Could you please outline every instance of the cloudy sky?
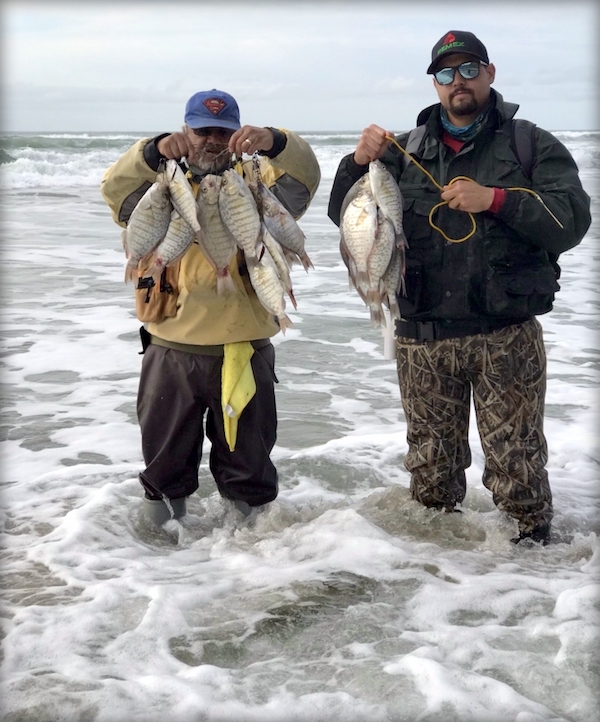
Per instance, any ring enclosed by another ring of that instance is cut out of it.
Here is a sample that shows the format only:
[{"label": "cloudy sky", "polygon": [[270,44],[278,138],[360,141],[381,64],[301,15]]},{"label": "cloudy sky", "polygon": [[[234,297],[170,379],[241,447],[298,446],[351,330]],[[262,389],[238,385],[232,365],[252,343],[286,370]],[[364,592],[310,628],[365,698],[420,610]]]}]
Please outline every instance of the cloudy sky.
[{"label": "cloudy sky", "polygon": [[418,111],[437,100],[430,76],[425,73],[434,43],[450,29],[471,30],[484,42],[497,71],[495,86],[505,99],[521,104],[519,114],[550,130],[598,130],[598,52],[600,24],[597,3],[590,0],[540,1],[450,0],[444,3],[411,0],[382,2],[375,0],[313,1],[287,0],[235,2],[231,0],[205,1],[69,2],[6,0],[1,4],[3,63],[2,130],[7,131],[164,131],[179,129],[186,99],[196,91],[215,87],[233,93],[241,107],[242,122],[304,130],[359,130],[373,122],[395,132],[413,127]]}]

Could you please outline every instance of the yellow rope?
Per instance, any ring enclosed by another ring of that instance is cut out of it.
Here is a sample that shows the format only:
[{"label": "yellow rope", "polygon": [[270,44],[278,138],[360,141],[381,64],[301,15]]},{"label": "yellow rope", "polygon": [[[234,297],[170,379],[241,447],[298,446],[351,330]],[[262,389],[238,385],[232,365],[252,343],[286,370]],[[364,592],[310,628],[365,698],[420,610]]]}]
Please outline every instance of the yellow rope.
[{"label": "yellow rope", "polygon": [[[469,233],[460,239],[451,239],[438,227],[433,223],[433,216],[437,209],[444,205],[448,205],[448,201],[442,201],[434,206],[429,212],[428,219],[430,226],[441,234],[446,241],[453,243],[461,243],[473,236],[476,231],[476,223],[474,215],[469,211],[468,214],[471,220],[472,227]],[[441,192],[443,188],[427,170],[391,136],[385,135],[386,139],[390,141],[410,159],[431,181]],[[511,187],[506,190],[514,191],[521,190],[529,193],[535,197],[561,228],[565,228],[562,224],[550,210],[538,194],[534,191],[530,189],[521,187]],[[448,186],[458,180],[465,180],[475,182],[471,178],[464,176],[457,176],[450,181]]]}]

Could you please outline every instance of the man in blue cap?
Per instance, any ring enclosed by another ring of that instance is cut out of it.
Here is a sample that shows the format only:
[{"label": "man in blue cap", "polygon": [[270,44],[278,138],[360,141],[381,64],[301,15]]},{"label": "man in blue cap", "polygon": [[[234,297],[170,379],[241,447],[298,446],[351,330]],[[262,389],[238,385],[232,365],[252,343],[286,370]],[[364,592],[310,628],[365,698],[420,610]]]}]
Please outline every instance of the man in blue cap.
[{"label": "man in blue cap", "polygon": [[[245,515],[275,499],[278,492],[278,474],[269,456],[276,439],[277,422],[274,389],[274,348],[269,339],[280,331],[277,319],[262,306],[250,282],[242,252],[235,255],[227,269],[236,289],[218,294],[216,272],[195,242],[177,263],[167,267],[160,282],[150,290],[138,287],[136,302],[144,353],[138,396],[138,412],[145,466],[139,477],[144,490],[143,509],[145,517],[157,525],[186,514],[186,499],[197,490],[204,433],[211,442],[209,465],[220,494]],[[186,103],[183,130],[140,140],[106,171],[100,188],[117,224],[125,228],[132,212],[166,160],[186,158],[186,174],[194,194],[206,174],[219,175],[237,163],[243,153],[258,159],[261,179],[296,219],[305,213],[320,182],[319,165],[309,143],[290,130],[241,124],[238,104],[230,94],[214,89],[195,93]],[[238,418],[234,450],[226,431],[222,403],[222,373],[225,350],[242,343],[251,355],[250,362],[256,390]],[[241,166],[245,182],[252,178],[254,161],[248,157]]]},{"label": "man in blue cap", "polygon": [[160,136],[154,142],[160,157],[177,159],[185,157],[190,165],[206,172],[221,170],[230,166],[231,153],[241,156],[242,152],[251,155],[255,151],[273,158],[279,154],[272,151],[277,140],[276,152],[285,141],[285,133],[276,129],[246,125],[241,127],[239,108],[234,98],[227,93],[214,89],[196,93],[187,102],[184,115],[185,125],[183,131]]}]

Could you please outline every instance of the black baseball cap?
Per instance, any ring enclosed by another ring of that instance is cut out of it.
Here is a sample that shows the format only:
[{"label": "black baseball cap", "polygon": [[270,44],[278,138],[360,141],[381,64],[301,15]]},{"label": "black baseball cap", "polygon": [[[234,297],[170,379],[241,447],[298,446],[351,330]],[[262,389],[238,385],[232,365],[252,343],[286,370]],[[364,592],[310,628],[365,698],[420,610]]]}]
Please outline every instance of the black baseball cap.
[{"label": "black baseball cap", "polygon": [[472,32],[452,30],[446,33],[435,45],[432,50],[432,60],[427,70],[427,74],[433,74],[435,69],[438,65],[440,59],[446,55],[453,53],[467,54],[489,65],[487,50],[483,44]]}]

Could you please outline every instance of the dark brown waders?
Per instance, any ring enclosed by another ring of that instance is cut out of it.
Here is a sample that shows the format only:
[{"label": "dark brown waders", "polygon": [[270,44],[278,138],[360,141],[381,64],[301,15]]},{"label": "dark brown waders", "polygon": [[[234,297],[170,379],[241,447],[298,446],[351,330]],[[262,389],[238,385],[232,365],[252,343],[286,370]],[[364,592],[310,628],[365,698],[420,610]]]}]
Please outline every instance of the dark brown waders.
[{"label": "dark brown waders", "polygon": [[251,360],[257,391],[240,416],[235,449],[231,452],[225,439],[220,394],[222,356],[191,353],[151,344],[144,353],[138,396],[138,416],[142,437],[142,449],[146,468],[140,475],[140,481],[149,495],[155,498],[165,495],[169,498],[188,496],[196,491],[204,437],[204,418],[206,414],[206,435],[211,442],[209,465],[219,492],[225,498],[247,502],[251,506],[259,506],[273,500],[278,492],[277,472],[269,456],[275,443],[277,422],[274,388],[274,347],[269,343],[254,352]]}]

